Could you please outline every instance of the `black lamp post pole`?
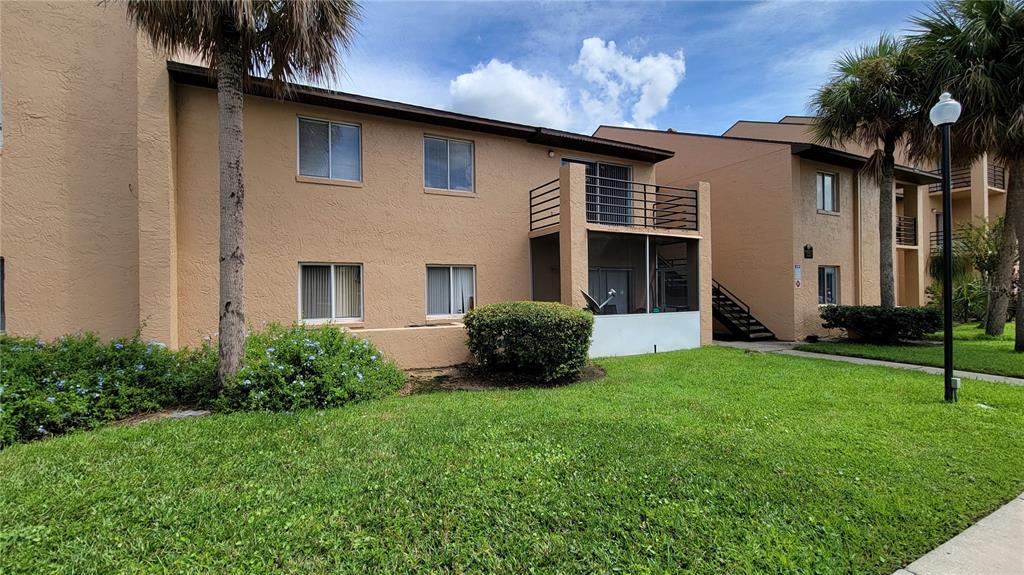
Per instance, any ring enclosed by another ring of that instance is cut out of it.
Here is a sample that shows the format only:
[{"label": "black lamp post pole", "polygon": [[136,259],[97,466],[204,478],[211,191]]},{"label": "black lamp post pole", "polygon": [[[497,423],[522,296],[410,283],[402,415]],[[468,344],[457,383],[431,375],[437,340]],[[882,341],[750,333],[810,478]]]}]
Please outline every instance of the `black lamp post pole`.
[{"label": "black lamp post pole", "polygon": [[944,397],[947,402],[956,401],[956,392],[953,385],[953,305],[952,238],[951,158],[951,123],[941,125],[942,135],[942,182],[943,212],[942,216],[943,228],[942,238],[943,264],[944,352]]}]

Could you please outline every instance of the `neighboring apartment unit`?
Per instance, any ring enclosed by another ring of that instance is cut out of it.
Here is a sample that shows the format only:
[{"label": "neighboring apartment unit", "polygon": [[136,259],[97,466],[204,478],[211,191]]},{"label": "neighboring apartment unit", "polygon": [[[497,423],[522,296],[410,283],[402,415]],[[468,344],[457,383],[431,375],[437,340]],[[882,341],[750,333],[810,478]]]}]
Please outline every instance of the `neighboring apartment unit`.
[{"label": "neighboring apartment unit", "polygon": [[[879,304],[879,288],[878,187],[859,172],[866,162],[865,155],[816,145],[786,135],[806,132],[806,125],[781,124],[781,131],[745,136],[720,136],[602,126],[594,135],[672,150],[676,155],[658,166],[658,183],[666,185],[696,179],[709,182],[714,190],[712,220],[715,236],[713,251],[716,331],[743,338],[776,337],[785,341],[823,333],[818,306],[832,304]],[[928,228],[916,224],[925,219],[932,201],[929,187],[939,181],[936,175],[903,164],[896,167],[895,261],[898,305],[924,304],[927,284]]]},{"label": "neighboring apartment unit", "polygon": [[[1006,200],[1007,168],[986,155],[970,164],[961,163],[957,165],[954,150],[954,167],[952,171],[953,207],[952,218],[954,229],[961,224],[999,218],[1005,215]],[[813,142],[809,127],[814,118],[806,116],[786,116],[778,122],[737,121],[723,136],[808,143]],[[942,197],[940,183],[930,184],[924,217],[920,222],[904,219],[897,222],[899,235],[905,242],[909,236],[911,224],[920,227],[922,236],[933,250],[941,244]],[[871,152],[853,143],[845,151],[867,156]],[[907,165],[915,165],[906,156],[902,149],[897,150],[897,162]],[[904,216],[905,207],[897,196],[896,213],[900,216]],[[916,166],[938,174],[936,166]]]},{"label": "neighboring apartment unit", "polygon": [[[710,191],[696,180],[677,187],[655,185],[655,165],[673,156],[666,150],[294,85],[285,101],[271,99],[265,82],[253,81],[245,102],[246,318],[255,328],[268,321],[338,324],[375,342],[406,367],[440,366],[468,360],[461,315],[476,305],[509,300],[552,300],[598,310],[592,354],[614,355],[697,346],[711,339]],[[4,140],[0,160],[0,247],[7,332],[48,338],[86,329],[107,337],[141,334],[172,346],[193,345],[216,333],[218,296],[218,224],[217,99],[209,69],[164,60],[128,24],[119,5],[1,3],[0,14]]]}]

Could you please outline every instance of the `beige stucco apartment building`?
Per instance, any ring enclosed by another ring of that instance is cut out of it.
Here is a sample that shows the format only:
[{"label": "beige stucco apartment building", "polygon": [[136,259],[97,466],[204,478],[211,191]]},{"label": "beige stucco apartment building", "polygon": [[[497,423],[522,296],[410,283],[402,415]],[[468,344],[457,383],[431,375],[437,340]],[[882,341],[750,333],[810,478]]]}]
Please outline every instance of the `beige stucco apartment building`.
[{"label": "beige stucco apartment building", "polygon": [[[742,337],[776,337],[783,340],[796,340],[824,332],[818,306],[828,304],[879,304],[879,286],[878,189],[870,178],[860,174],[868,152],[861,150],[838,150],[812,144],[807,130],[809,119],[788,117],[778,124],[740,122],[722,136],[623,128],[601,127],[594,135],[672,150],[676,155],[658,166],[658,183],[667,185],[692,179],[710,182],[713,192],[715,330]],[[938,178],[930,172],[901,164],[896,169],[894,230],[897,305],[926,304],[927,262],[937,200],[933,191]],[[968,189],[957,194],[974,197]]]},{"label": "beige stucco apartment building", "polygon": [[[710,190],[696,179],[673,187],[655,185],[655,167],[674,155],[666,150],[298,86],[283,101],[271,99],[264,83],[255,80],[245,101],[246,269],[247,320],[256,328],[268,321],[338,324],[374,341],[406,367],[449,365],[468,359],[460,316],[473,306],[508,300],[553,300],[598,310],[592,354],[611,355],[692,347],[711,340]],[[0,83],[2,90],[3,138],[0,159],[0,246],[6,332],[48,338],[85,329],[110,338],[135,333],[173,346],[193,345],[216,333],[218,296],[217,103],[211,73],[205,68],[167,61],[127,24],[121,5],[111,4],[2,2],[0,6]]]}]

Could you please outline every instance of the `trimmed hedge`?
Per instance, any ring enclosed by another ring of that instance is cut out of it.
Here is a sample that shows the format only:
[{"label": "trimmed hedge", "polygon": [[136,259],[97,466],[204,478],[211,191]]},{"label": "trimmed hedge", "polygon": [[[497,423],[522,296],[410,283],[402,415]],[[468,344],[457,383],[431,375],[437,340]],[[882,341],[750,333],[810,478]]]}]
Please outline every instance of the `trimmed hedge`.
[{"label": "trimmed hedge", "polygon": [[588,312],[552,302],[521,301],[492,304],[479,307],[466,314],[464,321],[469,338],[468,347],[480,365],[489,370],[499,372],[514,372],[520,376],[544,383],[564,382],[575,378],[586,367],[593,328],[593,316]]},{"label": "trimmed hedge", "polygon": [[336,327],[326,325],[313,329],[298,325],[284,326],[270,323],[265,331],[251,334],[247,340],[243,365],[234,383],[226,386],[216,404],[219,409],[230,411],[241,410],[287,411],[307,408],[324,409],[393,394],[404,386],[404,372],[366,340],[358,338]]},{"label": "trimmed hedge", "polygon": [[930,307],[909,307],[883,308],[879,306],[832,306],[822,307],[820,314],[824,322],[823,327],[831,329],[841,329],[845,331],[848,338],[853,340],[886,344],[896,343],[902,340],[918,340],[942,327],[942,312]]}]

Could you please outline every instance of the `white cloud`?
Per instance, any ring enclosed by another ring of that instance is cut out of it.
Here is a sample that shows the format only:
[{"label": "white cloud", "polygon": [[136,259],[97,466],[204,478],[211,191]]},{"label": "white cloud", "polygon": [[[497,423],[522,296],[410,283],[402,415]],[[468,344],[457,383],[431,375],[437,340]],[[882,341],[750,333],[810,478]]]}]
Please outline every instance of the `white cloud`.
[{"label": "white cloud", "polygon": [[[583,41],[576,62],[568,68],[574,74],[565,79],[575,83],[567,87],[563,81],[545,74],[536,74],[497,59],[478,65],[470,72],[457,76],[449,85],[450,109],[464,113],[562,129],[574,129],[588,133],[601,123],[654,127],[653,118],[667,107],[670,97],[685,74],[685,63],[681,50],[673,55],[658,53],[636,58],[621,52],[614,42],[592,37]],[[633,39],[632,45],[643,45],[640,41]]]},{"label": "white cloud", "polygon": [[459,75],[450,84],[451,109],[464,113],[492,118],[562,129],[571,128],[572,116],[568,91],[556,80],[545,75],[536,75],[495,58],[484,65],[478,65],[470,72]]},{"label": "white cloud", "polygon": [[[653,127],[652,118],[666,107],[670,96],[685,75],[685,61],[681,50],[672,55],[661,53],[647,55],[638,59],[625,54],[611,41],[606,42],[596,36],[583,41],[578,60],[572,67],[573,71],[601,90],[597,97],[588,90],[581,91],[581,102],[587,115],[600,122],[613,121],[617,123],[623,122],[642,127]],[[627,103],[622,100],[632,101],[631,116],[627,121],[622,113]]]}]

